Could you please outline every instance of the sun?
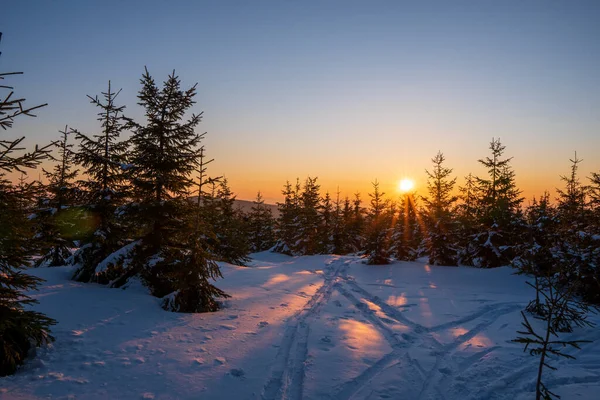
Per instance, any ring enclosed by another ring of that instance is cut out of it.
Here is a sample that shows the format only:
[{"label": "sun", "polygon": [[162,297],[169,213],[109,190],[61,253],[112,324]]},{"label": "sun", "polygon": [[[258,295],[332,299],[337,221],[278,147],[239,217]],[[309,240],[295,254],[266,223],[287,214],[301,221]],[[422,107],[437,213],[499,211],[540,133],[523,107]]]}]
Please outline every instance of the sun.
[{"label": "sun", "polygon": [[411,191],[414,187],[414,181],[410,179],[406,178],[404,178],[398,182],[398,191],[403,192],[403,193]]}]

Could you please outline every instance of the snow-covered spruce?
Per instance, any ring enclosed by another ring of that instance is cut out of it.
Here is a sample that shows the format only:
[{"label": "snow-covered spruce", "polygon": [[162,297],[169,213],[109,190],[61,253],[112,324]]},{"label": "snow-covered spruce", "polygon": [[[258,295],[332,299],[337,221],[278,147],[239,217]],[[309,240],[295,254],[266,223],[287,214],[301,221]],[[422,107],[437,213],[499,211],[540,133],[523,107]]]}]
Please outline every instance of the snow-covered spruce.
[{"label": "snow-covered spruce", "polygon": [[[32,152],[23,153],[22,143],[25,138],[12,139],[2,136],[0,140],[0,377],[13,374],[31,353],[32,348],[45,344],[53,340],[48,329],[57,322],[31,307],[38,303],[33,293],[44,280],[24,272],[29,265],[36,250],[33,239],[32,217],[33,199],[37,193],[38,185],[25,182],[24,173],[28,168],[34,168],[47,158],[50,151],[49,146],[41,147],[36,146]],[[31,112],[43,106],[27,107],[24,99],[14,93],[12,87],[2,84],[0,88],[0,132],[5,133],[21,115],[32,116]],[[12,184],[5,175],[21,171],[21,178],[18,185]],[[15,73],[0,73],[0,80]],[[4,382],[0,391],[0,397],[4,397]]]},{"label": "snow-covered spruce", "polygon": [[171,311],[188,312],[214,311],[219,308],[217,300],[228,296],[210,283],[221,276],[218,265],[211,259],[212,255],[204,238],[215,236],[206,232],[208,224],[202,224],[198,217],[198,205],[188,200],[192,182],[189,177],[198,169],[202,149],[200,145],[202,136],[193,132],[201,119],[201,114],[192,114],[189,120],[184,120],[185,112],[194,105],[195,87],[185,90],[180,89],[180,82],[173,72],[159,89],[146,69],[141,81],[143,87],[138,94],[139,104],[145,108],[146,124],[130,121],[133,130],[129,160],[133,167],[126,170],[126,177],[132,185],[130,195],[134,202],[129,206],[119,208],[119,217],[128,222],[133,236],[125,247],[110,254],[95,266],[94,279],[110,283],[113,287],[122,287],[132,279],[140,279],[150,290],[153,295],[164,299],[163,307]]},{"label": "snow-covered spruce", "polygon": [[126,243],[124,224],[115,215],[117,208],[123,204],[128,193],[125,177],[125,171],[129,170],[129,164],[125,164],[128,143],[120,139],[121,133],[127,129],[130,121],[123,116],[125,107],[116,105],[115,101],[121,90],[114,92],[109,81],[107,91],[102,93],[102,98],[88,96],[92,104],[99,109],[98,117],[101,127],[100,133],[90,136],[74,129],[79,144],[79,148],[73,159],[82,166],[87,179],[80,183],[85,204],[83,208],[89,214],[92,224],[91,233],[84,236],[81,241],[82,245],[70,261],[78,265],[78,269],[74,276],[76,280],[87,282],[96,280],[97,276],[94,272],[98,264]]},{"label": "snow-covered spruce", "polygon": [[85,218],[77,207],[81,192],[74,181],[78,174],[78,169],[73,169],[74,162],[73,145],[68,140],[71,133],[67,125],[64,130],[60,131],[61,139],[54,144],[59,154],[58,162],[51,171],[43,170],[45,176],[48,182],[39,193],[38,206],[32,219],[36,228],[35,241],[41,256],[36,261],[35,265],[39,267],[49,267],[65,265],[66,261],[71,255],[70,249],[74,247],[73,238],[77,236],[79,226],[77,222]]}]

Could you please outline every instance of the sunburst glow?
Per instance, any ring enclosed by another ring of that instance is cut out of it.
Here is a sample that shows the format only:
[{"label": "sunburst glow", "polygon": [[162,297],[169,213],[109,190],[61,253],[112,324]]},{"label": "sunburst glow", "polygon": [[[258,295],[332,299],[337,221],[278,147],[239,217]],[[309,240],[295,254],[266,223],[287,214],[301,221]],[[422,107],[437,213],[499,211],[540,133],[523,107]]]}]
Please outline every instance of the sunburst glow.
[{"label": "sunburst glow", "polygon": [[398,191],[403,192],[407,192],[413,189],[414,187],[414,181],[410,179],[405,179],[407,178],[400,180],[398,183]]}]

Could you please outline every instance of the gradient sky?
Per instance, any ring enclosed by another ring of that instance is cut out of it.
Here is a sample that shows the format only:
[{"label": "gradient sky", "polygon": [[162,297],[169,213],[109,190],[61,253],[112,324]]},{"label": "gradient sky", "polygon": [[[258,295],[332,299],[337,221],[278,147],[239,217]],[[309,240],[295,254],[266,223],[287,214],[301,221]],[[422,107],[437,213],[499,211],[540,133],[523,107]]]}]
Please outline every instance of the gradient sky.
[{"label": "gradient sky", "polygon": [[85,98],[105,90],[109,78],[115,88],[124,88],[120,98],[131,117],[143,116],[135,100],[144,65],[159,82],[174,68],[186,87],[198,82],[197,111],[205,111],[200,130],[208,132],[204,145],[215,160],[209,173],[226,176],[239,199],[252,199],[259,188],[270,202],[281,199],[280,190],[285,181],[317,175],[324,190],[367,193],[376,177],[386,192],[393,195],[399,178],[412,177],[423,194],[425,173],[438,149],[444,153],[460,184],[467,173],[484,174],[476,160],[487,155],[491,137],[500,137],[516,171],[517,182],[528,198],[561,185],[558,176],[567,173],[574,150],[582,160],[581,177],[600,169],[600,1],[397,1],[37,1],[12,1],[2,7],[0,30],[4,32],[0,70],[26,72],[10,81],[31,104],[49,102],[36,119],[19,120],[9,135],[26,135],[29,143],[44,143],[58,137],[58,130],[68,125],[90,133],[97,131],[96,110]]}]

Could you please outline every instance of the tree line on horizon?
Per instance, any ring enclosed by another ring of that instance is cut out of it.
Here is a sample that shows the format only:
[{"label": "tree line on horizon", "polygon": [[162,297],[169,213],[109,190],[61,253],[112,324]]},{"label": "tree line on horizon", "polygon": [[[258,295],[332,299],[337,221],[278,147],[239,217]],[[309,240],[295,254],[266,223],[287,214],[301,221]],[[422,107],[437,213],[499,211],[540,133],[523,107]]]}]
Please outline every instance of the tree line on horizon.
[{"label": "tree line on horizon", "polygon": [[[126,287],[136,280],[143,282],[166,310],[181,312],[216,311],[227,294],[212,283],[222,276],[217,260],[244,266],[252,253],[269,250],[290,255],[351,254],[362,256],[367,264],[378,265],[427,257],[431,265],[466,265],[488,269],[509,264],[536,276],[558,273],[564,282],[577,282],[577,292],[589,301],[599,303],[600,219],[600,174],[592,174],[588,185],[581,183],[576,171],[581,160],[575,158],[554,206],[547,193],[525,208],[510,162],[499,139],[492,139],[489,156],[479,160],[488,173],[480,177],[469,175],[455,196],[456,181],[441,152],[432,159],[433,167],[427,171],[427,196],[407,193],[394,202],[385,196],[376,180],[365,204],[359,192],[352,198],[322,194],[316,176],[284,185],[276,219],[259,192],[249,213],[235,207],[235,197],[225,177],[211,177],[206,173],[210,162],[201,143],[204,135],[195,133],[203,114],[189,114],[195,102],[196,85],[184,90],[174,71],[160,86],[146,69],[140,80],[138,103],[145,111],[143,120],[128,118],[111,85],[99,96],[87,96],[97,111],[98,131],[90,134],[65,126],[55,142],[24,154],[20,139],[0,140],[0,338],[0,376],[13,373],[32,347],[51,340],[50,327],[55,321],[28,308],[37,301],[24,294],[40,285],[41,280],[23,272],[27,267],[77,266],[72,279],[83,282],[96,282],[115,287]],[[13,97],[12,87],[1,87],[10,91],[0,104],[0,127],[10,129],[18,116],[29,115],[38,107],[26,108],[23,99]],[[54,162],[53,169],[42,169],[47,182],[28,181],[26,171],[49,159]],[[8,181],[6,173],[22,172],[17,182]],[[132,133],[128,140],[123,139],[124,131]]]}]

